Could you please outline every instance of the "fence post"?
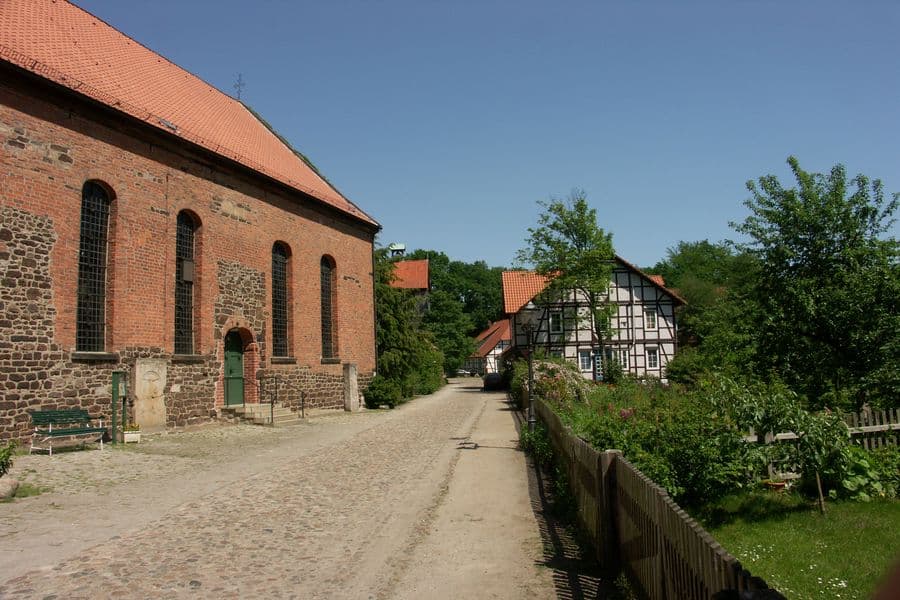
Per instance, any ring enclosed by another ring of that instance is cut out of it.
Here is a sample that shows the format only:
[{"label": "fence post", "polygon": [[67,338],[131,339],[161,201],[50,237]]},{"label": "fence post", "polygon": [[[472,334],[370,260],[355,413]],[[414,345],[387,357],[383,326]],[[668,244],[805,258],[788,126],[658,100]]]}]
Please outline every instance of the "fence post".
[{"label": "fence post", "polygon": [[599,510],[598,521],[601,535],[598,541],[598,561],[605,577],[614,579],[621,569],[617,523],[616,481],[615,474],[616,459],[622,455],[621,451],[612,449],[599,453],[598,467],[598,488]]}]

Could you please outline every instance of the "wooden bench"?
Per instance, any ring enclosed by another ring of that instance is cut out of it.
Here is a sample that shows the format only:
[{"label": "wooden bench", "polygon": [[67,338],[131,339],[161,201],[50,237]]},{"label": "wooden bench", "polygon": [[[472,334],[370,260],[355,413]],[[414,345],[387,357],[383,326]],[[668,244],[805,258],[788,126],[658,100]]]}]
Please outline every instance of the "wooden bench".
[{"label": "wooden bench", "polygon": [[82,445],[87,441],[86,436],[91,436],[91,441],[99,441],[101,449],[103,448],[103,438],[107,430],[103,425],[103,421],[99,420],[99,426],[91,425],[94,420],[85,409],[63,409],[59,410],[28,410],[34,427],[30,451],[39,450],[45,450],[40,445],[49,442],[49,453],[52,457],[53,440],[57,438],[69,438],[77,441],[81,441]]}]

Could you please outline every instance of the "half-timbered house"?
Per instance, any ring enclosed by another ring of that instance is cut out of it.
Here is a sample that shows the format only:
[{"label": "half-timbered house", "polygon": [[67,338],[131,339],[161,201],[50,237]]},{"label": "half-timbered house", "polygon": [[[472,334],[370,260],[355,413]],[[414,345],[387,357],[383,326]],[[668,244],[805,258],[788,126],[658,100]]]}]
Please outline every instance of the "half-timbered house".
[{"label": "half-timbered house", "polygon": [[504,319],[491,324],[475,338],[477,346],[475,352],[466,360],[465,368],[470,371],[481,375],[500,372],[500,364],[499,359],[502,354],[511,344],[510,319]]},{"label": "half-timbered house", "polygon": [[616,256],[607,301],[614,307],[605,339],[598,339],[591,326],[590,308],[583,296],[575,291],[561,292],[552,296],[544,293],[550,283],[548,278],[530,271],[507,271],[502,274],[504,310],[509,317],[512,334],[511,352],[537,352],[575,362],[585,378],[601,380],[603,361],[616,361],[625,372],[640,378],[653,377],[665,380],[665,368],[677,350],[675,308],[685,302],[678,294],[666,287],[661,277],[645,273],[620,257]]}]

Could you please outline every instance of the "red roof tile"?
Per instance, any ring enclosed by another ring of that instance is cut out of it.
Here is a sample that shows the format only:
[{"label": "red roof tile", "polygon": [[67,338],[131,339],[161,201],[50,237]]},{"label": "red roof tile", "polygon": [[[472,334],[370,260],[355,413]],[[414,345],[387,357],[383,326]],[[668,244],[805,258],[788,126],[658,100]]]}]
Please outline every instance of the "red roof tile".
[{"label": "red roof tile", "polygon": [[531,271],[504,271],[502,275],[504,310],[505,314],[514,314],[543,290],[547,286],[548,278]]},{"label": "red roof tile", "polygon": [[663,276],[662,275],[650,274],[649,277],[652,281],[658,285],[663,286],[665,286],[665,281]]},{"label": "red roof tile", "polygon": [[390,285],[396,288],[424,290],[430,290],[429,279],[429,263],[428,259],[423,259],[419,260],[414,260],[398,261],[394,263],[394,279]]},{"label": "red roof tile", "polygon": [[477,336],[476,340],[481,340],[481,343],[472,356],[483,358],[495,348],[497,344],[504,340],[511,340],[510,319],[505,319],[492,324]]},{"label": "red roof tile", "polygon": [[47,79],[140,120],[157,129],[195,144],[281,182],[364,222],[377,226],[377,222],[334,189],[264,123],[239,101],[225,94],[66,0],[3,0],[0,4],[0,59]]}]

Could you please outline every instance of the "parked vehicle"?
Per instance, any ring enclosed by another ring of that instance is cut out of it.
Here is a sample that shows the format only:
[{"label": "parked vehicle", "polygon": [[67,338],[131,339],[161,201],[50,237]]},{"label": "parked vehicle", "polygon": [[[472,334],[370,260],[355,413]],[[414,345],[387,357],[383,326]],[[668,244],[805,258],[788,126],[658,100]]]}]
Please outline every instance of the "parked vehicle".
[{"label": "parked vehicle", "polygon": [[500,390],[503,386],[503,382],[500,373],[489,373],[484,376],[483,381],[483,391],[496,390]]}]

